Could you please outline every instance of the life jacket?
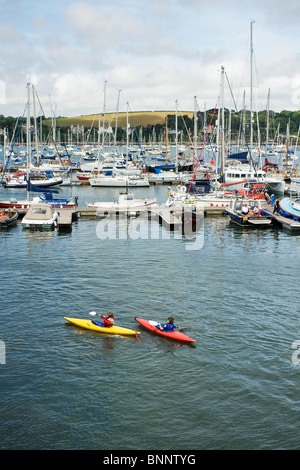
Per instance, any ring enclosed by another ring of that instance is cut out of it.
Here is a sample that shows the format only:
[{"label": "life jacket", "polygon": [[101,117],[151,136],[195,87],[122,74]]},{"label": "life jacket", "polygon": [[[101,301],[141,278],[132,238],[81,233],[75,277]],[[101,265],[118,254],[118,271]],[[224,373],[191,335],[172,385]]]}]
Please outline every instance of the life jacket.
[{"label": "life jacket", "polygon": [[103,321],[103,325],[106,327],[112,327],[114,323],[114,319],[113,318],[109,318],[106,316],[104,316],[102,317]]},{"label": "life jacket", "polygon": [[170,324],[171,323],[165,323],[167,324],[163,325],[163,330],[166,331],[174,331],[176,327],[174,323]]}]

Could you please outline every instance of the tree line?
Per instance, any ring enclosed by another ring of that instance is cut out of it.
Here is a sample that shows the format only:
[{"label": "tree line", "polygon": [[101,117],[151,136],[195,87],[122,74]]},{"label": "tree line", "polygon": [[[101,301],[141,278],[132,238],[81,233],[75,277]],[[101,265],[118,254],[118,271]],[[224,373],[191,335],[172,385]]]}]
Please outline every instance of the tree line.
[{"label": "tree line", "polygon": [[[269,140],[284,139],[288,130],[290,136],[297,137],[300,124],[300,111],[290,111],[284,110],[280,112],[269,111]],[[250,135],[250,114],[249,110],[237,112],[224,108],[224,132],[232,141],[236,141],[243,132],[246,137]],[[6,128],[7,143],[12,141],[13,136],[17,136],[16,141],[22,144],[26,139],[26,121],[20,117],[16,117],[0,115],[0,131],[2,138],[0,136],[0,142],[3,143],[3,132]],[[153,125],[137,126],[130,138],[131,142],[138,143],[142,139],[145,143],[152,142],[155,135],[156,142],[165,140],[166,123]],[[178,115],[177,120],[178,138],[184,142],[194,138],[194,118],[191,118],[187,115]],[[267,124],[267,111],[265,110],[253,115],[253,121],[254,141],[257,142],[259,138],[261,143],[265,143]],[[197,112],[197,133],[200,139],[203,138],[205,130],[210,122],[214,111],[212,109],[205,112]],[[52,134],[51,127],[48,123],[52,120],[42,116],[37,119],[37,125],[39,132],[42,132],[43,142],[47,139],[51,144]],[[175,137],[176,119],[175,115],[167,115],[168,139],[169,142],[175,142]],[[72,136],[72,142],[87,143],[88,135],[91,140],[96,140],[92,137],[97,135],[97,128],[92,134],[91,129],[86,128],[83,134]],[[60,127],[56,128],[56,135],[61,143],[66,143],[70,142],[70,127]],[[126,128],[119,127],[116,134],[117,142],[126,142]],[[212,121],[211,131],[216,130],[219,117],[219,124],[223,125],[217,110]]]}]

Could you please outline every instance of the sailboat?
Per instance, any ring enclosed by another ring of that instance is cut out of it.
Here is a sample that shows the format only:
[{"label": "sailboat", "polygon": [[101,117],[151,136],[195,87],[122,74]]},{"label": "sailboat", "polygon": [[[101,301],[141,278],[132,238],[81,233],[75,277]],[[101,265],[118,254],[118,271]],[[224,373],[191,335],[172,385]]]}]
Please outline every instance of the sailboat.
[{"label": "sailboat", "polygon": [[[31,155],[31,146],[30,123],[30,91],[31,85],[29,82],[27,85],[28,98],[27,107],[27,149],[26,180],[27,198],[22,200],[18,200],[14,198],[4,201],[0,201],[0,209],[27,209],[33,204],[42,203],[46,203],[54,207],[77,207],[77,198],[70,200],[63,198],[56,198],[52,195],[59,192],[57,190],[53,190],[46,188],[42,188],[32,183],[29,176],[29,172]],[[29,200],[28,191],[43,192],[43,195],[37,196]]]},{"label": "sailboat", "polygon": [[[118,168],[113,160],[112,164],[111,171],[105,173],[99,172],[96,174],[92,174],[90,178],[89,177],[89,182],[92,187],[96,187],[100,186],[105,187],[149,187],[150,185],[148,180],[148,176],[141,173],[141,170],[134,165],[130,162],[128,162],[128,130],[129,126],[128,119],[128,102],[127,105],[127,149],[125,161],[123,162],[124,168]],[[115,138],[115,146],[116,144],[116,136]]]},{"label": "sailboat", "polygon": [[230,185],[230,190],[240,189],[244,188],[245,183],[257,183],[266,184],[266,173],[263,169],[259,169],[255,167],[253,159],[253,97],[252,99],[253,91],[253,21],[251,21],[250,26],[250,143],[248,147],[248,163],[240,163],[231,165],[224,169],[224,173],[219,181],[223,187],[227,187]]}]

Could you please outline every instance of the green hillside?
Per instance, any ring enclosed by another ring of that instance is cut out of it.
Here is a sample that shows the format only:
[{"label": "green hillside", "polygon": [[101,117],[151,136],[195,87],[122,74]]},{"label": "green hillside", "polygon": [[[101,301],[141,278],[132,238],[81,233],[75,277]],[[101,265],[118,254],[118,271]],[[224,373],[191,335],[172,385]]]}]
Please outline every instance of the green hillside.
[{"label": "green hillside", "polygon": [[[137,127],[141,126],[145,127],[159,124],[161,125],[165,123],[166,115],[176,115],[175,111],[148,111],[144,112],[134,112],[128,114],[128,120],[131,127]],[[91,126],[98,127],[99,114],[94,114],[92,115],[85,115],[69,118],[63,117],[57,118],[57,126],[61,127],[82,126],[89,129]],[[115,127],[116,119],[116,113],[107,113],[105,116],[105,124]],[[118,126],[122,127],[126,127],[127,113],[123,112],[118,112]],[[193,118],[193,111],[185,111],[180,114],[187,116],[191,119]],[[51,120],[46,121],[51,125]],[[103,122],[103,118],[101,115],[101,123]],[[180,116],[179,112],[177,116]]]}]

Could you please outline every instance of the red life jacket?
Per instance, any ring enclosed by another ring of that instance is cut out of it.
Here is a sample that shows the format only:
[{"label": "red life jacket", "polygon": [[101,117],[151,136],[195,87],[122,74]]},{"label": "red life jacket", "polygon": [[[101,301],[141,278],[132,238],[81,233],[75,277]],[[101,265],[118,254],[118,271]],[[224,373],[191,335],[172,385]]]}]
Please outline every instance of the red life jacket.
[{"label": "red life jacket", "polygon": [[112,327],[114,322],[113,318],[112,320],[106,316],[103,316],[102,319],[103,319],[103,323],[105,327]]}]

